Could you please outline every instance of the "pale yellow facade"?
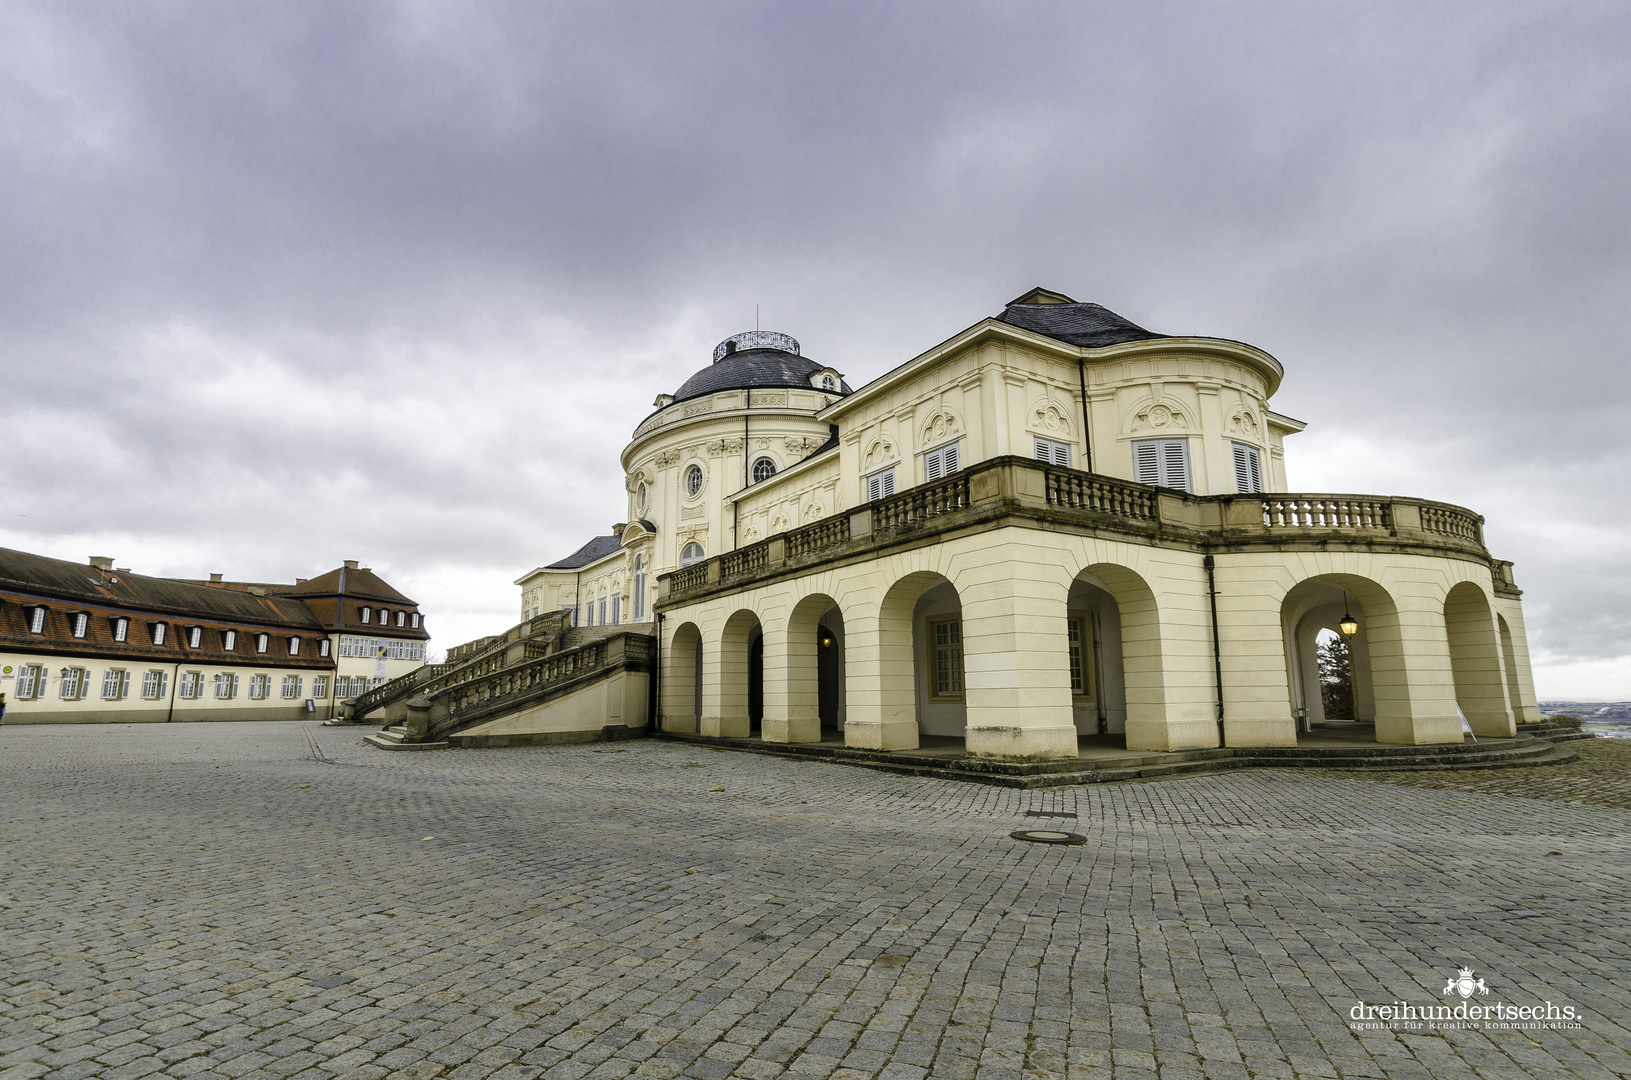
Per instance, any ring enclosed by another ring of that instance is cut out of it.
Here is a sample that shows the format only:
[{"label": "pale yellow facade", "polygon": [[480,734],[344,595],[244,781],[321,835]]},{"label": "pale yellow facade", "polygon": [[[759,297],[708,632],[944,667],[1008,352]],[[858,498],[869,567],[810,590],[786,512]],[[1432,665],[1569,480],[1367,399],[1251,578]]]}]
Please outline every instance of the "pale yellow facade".
[{"label": "pale yellow facade", "polygon": [[[850,394],[743,387],[676,402],[661,399],[623,454],[629,509],[619,548],[574,571],[540,569],[522,580],[524,610],[567,607],[612,592],[625,622],[660,615],[659,721],[668,731],[798,742],[838,737],[857,748],[910,749],[926,736],[963,738],[970,754],[1009,758],[1072,757],[1084,736],[1120,736],[1134,749],[1294,745],[1299,729],[1323,720],[1313,656],[1315,637],[1351,614],[1361,627],[1351,641],[1357,718],[1385,743],[1461,742],[1464,719],[1477,735],[1512,735],[1515,722],[1539,720],[1518,593],[1509,568],[1483,550],[1481,518],[1459,508],[1408,497],[1289,495],[1284,440],[1305,426],[1270,409],[1284,370],[1270,354],[1235,341],[1150,335],[1100,346],[1078,344],[1001,319],[986,319]],[[1093,307],[1040,291],[1009,306],[1031,313],[1055,304],[1064,315]],[[774,459],[774,474],[759,480],[750,471],[761,456]],[[681,566],[688,545],[703,561]]]}]

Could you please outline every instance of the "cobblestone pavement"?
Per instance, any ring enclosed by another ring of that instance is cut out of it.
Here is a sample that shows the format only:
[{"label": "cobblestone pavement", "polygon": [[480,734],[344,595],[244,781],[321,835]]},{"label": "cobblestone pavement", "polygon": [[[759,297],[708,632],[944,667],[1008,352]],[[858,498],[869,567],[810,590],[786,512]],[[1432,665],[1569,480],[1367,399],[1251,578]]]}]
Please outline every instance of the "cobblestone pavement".
[{"label": "cobblestone pavement", "polygon": [[[1596,738],[1562,743],[1579,754],[1578,760],[1561,765],[1487,770],[1441,770],[1370,772],[1357,774],[1361,779],[1393,784],[1489,793],[1631,809],[1631,739]],[[1330,776],[1331,770],[1307,770],[1311,775]]]},{"label": "cobblestone pavement", "polygon": [[[138,727],[8,726],[0,740],[0,1077],[531,1077],[1136,1078],[1625,1076],[1631,1067],[1628,810],[1262,770],[1031,793],[650,741],[594,746],[391,754],[362,746],[360,730],[296,724],[179,724]],[[1586,1014],[1577,1030],[1351,1030],[1356,1001],[1436,1003],[1457,966],[1473,967],[1493,992],[1479,1003],[1571,1003]],[[1019,843],[1009,830],[1065,823],[1090,837],[1081,847]],[[1025,810],[1079,813],[1079,819],[1026,817]]]}]

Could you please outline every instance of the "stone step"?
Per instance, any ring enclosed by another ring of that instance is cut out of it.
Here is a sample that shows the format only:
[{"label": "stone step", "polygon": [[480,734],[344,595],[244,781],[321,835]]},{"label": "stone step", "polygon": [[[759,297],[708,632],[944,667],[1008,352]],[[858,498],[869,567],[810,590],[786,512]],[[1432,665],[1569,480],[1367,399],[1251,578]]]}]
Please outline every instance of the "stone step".
[{"label": "stone step", "polygon": [[384,750],[407,751],[418,751],[444,748],[449,745],[446,741],[415,743],[403,742],[401,732],[386,730],[365,737],[363,741]]}]

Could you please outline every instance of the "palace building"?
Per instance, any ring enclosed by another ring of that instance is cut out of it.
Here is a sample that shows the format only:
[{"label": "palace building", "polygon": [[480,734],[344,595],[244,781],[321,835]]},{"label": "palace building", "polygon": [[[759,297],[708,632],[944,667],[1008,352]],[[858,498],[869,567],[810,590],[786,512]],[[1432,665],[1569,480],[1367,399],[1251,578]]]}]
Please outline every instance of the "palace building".
[{"label": "palace building", "polygon": [[314,579],[289,585],[223,581],[218,573],[206,581],[156,578],[114,567],[111,558],[93,557],[84,565],[0,548],[0,691],[7,695],[6,723],[120,723],[219,720],[330,719],[337,704],[423,666],[428,632],[418,605],[354,560]]},{"label": "palace building", "polygon": [[[567,739],[656,724],[668,732],[893,751],[961,739],[968,756],[1027,761],[1073,757],[1084,739],[1151,751],[1288,746],[1325,718],[1314,649],[1322,631],[1340,632],[1349,647],[1355,736],[1393,744],[1460,744],[1465,724],[1478,735],[1512,736],[1517,722],[1539,720],[1513,567],[1486,551],[1479,515],[1429,498],[1289,492],[1285,443],[1306,425],[1271,408],[1285,371],[1276,357],[1240,341],[1153,333],[1097,305],[1038,288],[858,389],[784,333],[746,331],[720,342],[710,364],[657,401],[622,453],[627,519],[571,555],[521,577],[522,624],[507,634],[474,644],[420,685],[427,737]],[[651,690],[616,694],[615,717],[586,697],[601,670]]]}]

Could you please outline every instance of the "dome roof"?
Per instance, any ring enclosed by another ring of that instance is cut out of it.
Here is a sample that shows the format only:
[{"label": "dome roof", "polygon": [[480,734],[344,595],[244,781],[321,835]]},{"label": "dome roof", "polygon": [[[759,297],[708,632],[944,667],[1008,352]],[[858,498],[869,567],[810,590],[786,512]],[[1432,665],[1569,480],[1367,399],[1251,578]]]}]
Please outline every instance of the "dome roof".
[{"label": "dome roof", "polygon": [[[714,362],[685,381],[675,393],[674,401],[682,401],[725,390],[771,387],[811,388],[811,376],[827,367],[799,355],[799,342],[787,335],[769,331],[745,331],[723,341],[714,349]],[[847,395],[852,391],[841,379],[838,394]]]}]

